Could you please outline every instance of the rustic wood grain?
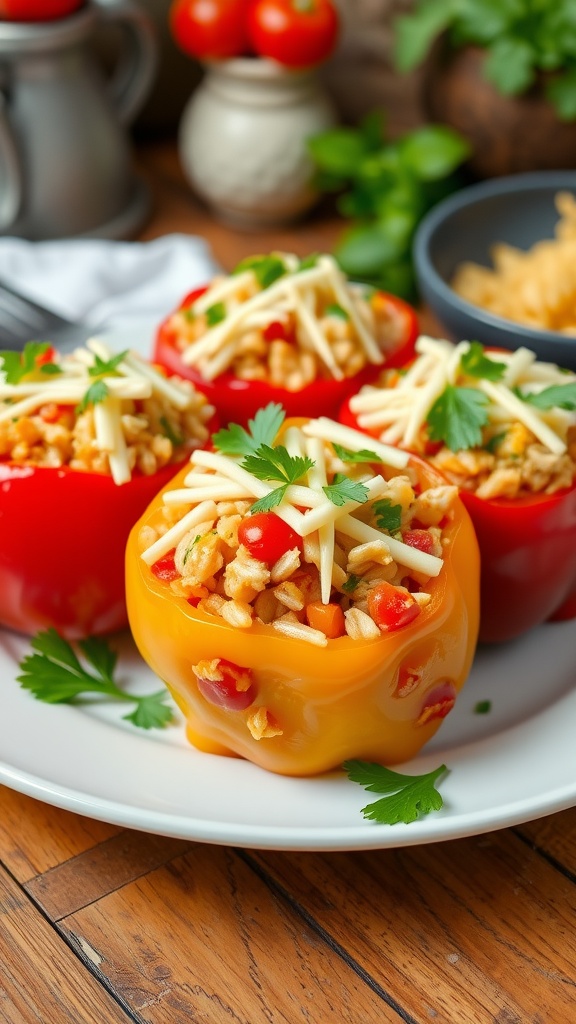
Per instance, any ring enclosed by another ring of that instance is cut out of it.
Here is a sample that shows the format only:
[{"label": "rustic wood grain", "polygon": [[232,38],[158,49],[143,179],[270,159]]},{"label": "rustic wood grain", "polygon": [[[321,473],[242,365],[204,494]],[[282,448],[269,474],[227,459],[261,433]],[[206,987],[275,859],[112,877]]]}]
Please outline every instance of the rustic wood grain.
[{"label": "rustic wood grain", "polygon": [[576,879],[576,807],[569,810],[521,825],[516,830],[519,835],[553,861],[563,870]]},{"label": "rustic wood grain", "polygon": [[6,872],[0,869],[0,1020],[5,1024],[126,1024],[130,1019],[118,1004],[89,972],[44,919]]},{"label": "rustic wood grain", "polygon": [[192,1021],[213,1024],[325,1024],[329,1022],[399,1024],[398,1014],[379,991],[371,986],[286,902],[280,901],[234,851],[197,845],[181,858],[70,916],[61,925],[75,942],[88,943],[102,961],[99,968],[134,1012],[153,1024],[188,1024]]},{"label": "rustic wood grain", "polygon": [[118,833],[120,830],[116,827],[49,806],[24,795],[0,786],[0,859],[19,881],[23,882],[75,856]]},{"label": "rustic wood grain", "polygon": [[574,1019],[576,1000],[576,888],[511,832],[504,832],[467,840],[392,851],[326,855],[261,853],[245,855],[296,900],[336,942],[348,950],[377,983],[390,989],[412,1019],[440,1024],[567,1024]]},{"label": "rustic wood grain", "polygon": [[25,890],[38,902],[53,922],[69,915],[134,880],[146,874],[182,853],[190,846],[189,842],[133,831],[124,831],[108,840],[28,882]]}]

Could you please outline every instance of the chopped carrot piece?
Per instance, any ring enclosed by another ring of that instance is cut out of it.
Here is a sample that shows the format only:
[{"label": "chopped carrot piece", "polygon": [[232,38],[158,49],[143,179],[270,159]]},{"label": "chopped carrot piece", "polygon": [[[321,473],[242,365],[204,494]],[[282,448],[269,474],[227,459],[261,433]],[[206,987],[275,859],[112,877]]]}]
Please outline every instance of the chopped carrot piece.
[{"label": "chopped carrot piece", "polygon": [[344,635],[345,631],[345,622],[343,613],[341,607],[335,603],[324,604],[320,601],[315,601],[306,605],[306,618],[309,626],[324,633],[328,639],[334,639]]}]

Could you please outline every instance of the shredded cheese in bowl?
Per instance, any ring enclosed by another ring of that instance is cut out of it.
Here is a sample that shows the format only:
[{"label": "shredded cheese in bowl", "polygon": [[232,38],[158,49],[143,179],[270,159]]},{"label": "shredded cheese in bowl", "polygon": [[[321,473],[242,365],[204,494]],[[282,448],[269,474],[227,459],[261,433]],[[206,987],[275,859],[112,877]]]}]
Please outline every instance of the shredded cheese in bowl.
[{"label": "shredded cheese in bowl", "polygon": [[562,370],[552,364],[537,361],[535,354],[524,347],[511,352],[485,350],[478,342],[463,341],[457,345],[423,336],[416,342],[417,357],[405,372],[385,371],[376,385],[365,387],[348,402],[358,427],[388,443],[423,454],[453,483],[484,498],[515,498],[524,494],[552,494],[570,487],[576,479],[576,375]]},{"label": "shredded cheese in bowl", "polygon": [[196,368],[204,380],[211,381],[226,372],[244,381],[259,381],[294,392],[302,389],[318,378],[341,380],[355,375],[369,364],[379,365],[398,342],[394,325],[381,311],[377,295],[371,296],[369,289],[350,284],[331,255],[321,255],[302,260],[292,254],[279,252],[245,259],[231,276],[217,277],[207,290],[171,316],[164,327],[171,335],[185,365]]},{"label": "shredded cheese in bowl", "polygon": [[175,378],[169,379],[134,352],[126,351],[114,354],[101,340],[93,339],[69,356],[60,356],[45,343],[29,343],[22,355],[10,352],[0,353],[0,460],[55,468],[66,466],[74,470],[110,475],[118,485],[128,482],[134,473],[151,476],[165,465],[183,461],[192,449],[205,443],[209,435],[208,424],[214,410],[190,382]]},{"label": "shredded cheese in bowl", "polygon": [[[382,593],[412,619],[431,600],[426,586],[442,572],[444,543],[443,526],[450,520],[458,489],[448,485],[421,491],[407,454],[376,442],[367,445],[365,436],[325,418],[282,426],[283,414],[279,406],[271,405],[254,417],[251,434],[234,424],[213,437],[217,451],[197,451],[190,456],[191,468],[177,487],[166,490],[156,516],[141,527],[139,541],[142,561],[172,589],[175,602],[187,600],[209,615],[219,617],[238,629],[249,629],[256,623],[270,625],[280,633],[321,647],[340,636],[366,640],[403,625],[382,611]],[[288,539],[267,558],[245,538],[261,512],[267,529]]]}]

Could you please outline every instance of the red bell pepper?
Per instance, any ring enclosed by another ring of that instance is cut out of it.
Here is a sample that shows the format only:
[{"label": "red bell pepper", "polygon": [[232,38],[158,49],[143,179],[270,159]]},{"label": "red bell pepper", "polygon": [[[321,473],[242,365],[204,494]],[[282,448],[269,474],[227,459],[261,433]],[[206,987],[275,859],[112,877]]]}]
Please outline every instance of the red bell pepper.
[{"label": "red bell pepper", "polygon": [[[461,489],[461,497],[471,517],[478,539],[481,557],[481,614],[479,639],[483,642],[497,642],[510,640],[551,618],[564,619],[576,617],[576,483],[572,488],[552,495],[538,494],[512,499],[483,499]],[[361,430],[347,400],[340,410],[340,422]]]},{"label": "red bell pepper", "polygon": [[[334,418],[346,397],[357,392],[364,385],[375,379],[385,365],[389,367],[401,366],[412,357],[418,332],[417,316],[411,306],[398,297],[382,292],[377,295],[381,315],[386,318],[397,346],[381,365],[367,364],[360,373],[342,380],[319,378],[297,392],[275,387],[263,381],[240,379],[228,371],[211,380],[205,380],[197,369],[184,363],[176,346],[176,336],[170,322],[171,315],[159,326],[154,345],[153,361],[166,368],[169,373],[191,380],[199,391],[203,392],[215,407],[224,423],[233,422],[245,425],[258,409],[272,402],[281,403],[288,417],[316,415]],[[183,300],[176,311],[186,309],[207,290],[207,286],[191,291]]]},{"label": "red bell pepper", "polygon": [[181,464],[168,465],[152,476],[135,475],[124,485],[118,487],[110,476],[73,470],[0,462],[0,625],[31,634],[51,625],[69,639],[119,630],[127,625],[124,580],[124,551],[130,530],[154,496],[178,470]]}]

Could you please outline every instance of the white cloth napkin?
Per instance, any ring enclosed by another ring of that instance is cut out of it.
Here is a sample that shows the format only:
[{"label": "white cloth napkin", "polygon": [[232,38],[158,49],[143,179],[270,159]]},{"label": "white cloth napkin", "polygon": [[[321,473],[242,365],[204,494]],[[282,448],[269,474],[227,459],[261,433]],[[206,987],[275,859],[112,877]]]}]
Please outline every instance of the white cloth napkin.
[{"label": "white cloth napkin", "polygon": [[9,237],[0,239],[0,280],[62,316],[100,327],[122,327],[141,322],[159,322],[172,310],[188,291],[209,281],[218,268],[203,238],[172,233],[149,242],[123,242],[94,239],[63,240],[35,242]]}]

